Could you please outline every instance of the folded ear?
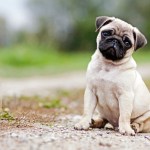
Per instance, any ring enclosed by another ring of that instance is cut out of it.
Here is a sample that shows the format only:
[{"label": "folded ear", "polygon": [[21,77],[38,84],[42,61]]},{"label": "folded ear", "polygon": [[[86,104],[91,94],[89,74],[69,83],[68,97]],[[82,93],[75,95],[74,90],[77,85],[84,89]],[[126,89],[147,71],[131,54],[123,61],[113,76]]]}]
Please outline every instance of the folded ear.
[{"label": "folded ear", "polygon": [[100,17],[96,17],[96,24],[95,22],[96,26],[96,32],[99,31],[100,28],[105,25],[110,23],[111,22],[115,19],[115,17],[101,16]]},{"label": "folded ear", "polygon": [[133,34],[135,43],[134,44],[134,49],[135,51],[140,48],[145,46],[147,44],[147,40],[143,34],[135,27],[134,26]]}]

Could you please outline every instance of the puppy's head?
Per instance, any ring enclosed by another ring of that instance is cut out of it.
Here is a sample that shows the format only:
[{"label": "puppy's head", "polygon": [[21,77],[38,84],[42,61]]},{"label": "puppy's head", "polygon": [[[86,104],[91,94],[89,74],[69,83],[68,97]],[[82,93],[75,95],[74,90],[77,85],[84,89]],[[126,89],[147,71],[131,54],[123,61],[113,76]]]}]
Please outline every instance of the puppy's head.
[{"label": "puppy's head", "polygon": [[129,57],[133,52],[134,51],[146,45],[147,41],[145,37],[138,29],[127,23],[119,19],[112,17],[102,16],[96,18],[96,31],[99,31],[99,33],[97,37],[97,47],[105,58],[110,60],[115,61],[123,59],[125,57]]}]

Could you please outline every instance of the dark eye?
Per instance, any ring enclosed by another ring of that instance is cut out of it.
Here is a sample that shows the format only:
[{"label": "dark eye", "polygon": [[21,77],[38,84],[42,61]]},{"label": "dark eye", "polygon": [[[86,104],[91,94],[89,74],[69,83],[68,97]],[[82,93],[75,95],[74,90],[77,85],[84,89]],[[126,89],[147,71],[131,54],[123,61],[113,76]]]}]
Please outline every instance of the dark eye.
[{"label": "dark eye", "polygon": [[124,37],[123,40],[124,43],[126,47],[131,47],[131,42],[128,37]]},{"label": "dark eye", "polygon": [[102,31],[102,36],[107,37],[107,36],[111,36],[112,35],[112,31],[110,30],[106,31]]}]

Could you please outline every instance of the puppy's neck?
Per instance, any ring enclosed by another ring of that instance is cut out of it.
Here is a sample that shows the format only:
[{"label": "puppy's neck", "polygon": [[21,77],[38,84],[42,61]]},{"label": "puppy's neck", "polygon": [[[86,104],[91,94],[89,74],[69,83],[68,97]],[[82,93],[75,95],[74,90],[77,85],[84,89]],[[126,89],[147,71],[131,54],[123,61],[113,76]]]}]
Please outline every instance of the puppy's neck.
[{"label": "puppy's neck", "polygon": [[102,68],[107,70],[109,68],[116,68],[116,66],[119,70],[119,68],[121,69],[125,69],[136,68],[136,66],[137,66],[135,61],[132,56],[133,55],[124,58],[120,60],[116,61],[109,60],[103,57],[101,53],[100,54],[99,50],[96,50],[96,51],[92,57],[92,60],[96,60],[98,63],[99,61],[99,63]]}]

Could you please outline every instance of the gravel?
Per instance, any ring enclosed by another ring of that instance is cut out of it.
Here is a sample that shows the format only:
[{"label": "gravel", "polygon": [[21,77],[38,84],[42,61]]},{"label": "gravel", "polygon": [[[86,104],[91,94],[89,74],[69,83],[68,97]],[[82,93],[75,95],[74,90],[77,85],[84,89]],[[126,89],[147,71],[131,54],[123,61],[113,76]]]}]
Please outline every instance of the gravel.
[{"label": "gravel", "polygon": [[131,150],[135,149],[138,150],[149,150],[150,146],[150,133],[146,134],[142,133],[135,136],[125,136],[121,135],[116,131],[109,130],[103,129],[91,129],[87,131],[78,131],[73,128],[75,123],[79,121],[80,117],[81,116],[70,115],[69,115],[58,118],[58,121],[52,126],[47,126],[36,123],[30,128],[18,128],[12,129],[5,131],[1,131],[0,138],[0,143],[1,147],[5,150],[44,150],[46,149],[55,150],[102,150],[112,149],[117,150]]}]

